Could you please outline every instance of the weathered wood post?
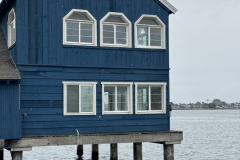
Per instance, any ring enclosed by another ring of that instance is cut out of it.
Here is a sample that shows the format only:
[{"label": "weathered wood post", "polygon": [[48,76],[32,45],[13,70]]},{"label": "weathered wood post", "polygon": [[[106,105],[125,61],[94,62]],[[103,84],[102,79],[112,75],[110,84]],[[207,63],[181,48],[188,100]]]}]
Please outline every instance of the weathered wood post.
[{"label": "weathered wood post", "polygon": [[0,160],[3,160],[4,158],[4,140],[0,140]]},{"label": "weathered wood post", "polygon": [[98,160],[99,154],[99,148],[98,144],[92,144],[92,160]]},{"label": "weathered wood post", "polygon": [[11,151],[12,160],[22,160],[23,158],[23,151]]},{"label": "weathered wood post", "polygon": [[174,144],[164,144],[164,148],[163,146],[164,150],[164,160],[174,160]]},{"label": "weathered wood post", "polygon": [[110,144],[111,160],[118,160],[118,144],[116,143],[112,144]]},{"label": "weathered wood post", "polygon": [[78,145],[77,148],[77,154],[79,158],[83,156],[83,145]]},{"label": "weathered wood post", "polygon": [[135,160],[142,160],[142,143],[134,143],[133,145],[134,159]]}]

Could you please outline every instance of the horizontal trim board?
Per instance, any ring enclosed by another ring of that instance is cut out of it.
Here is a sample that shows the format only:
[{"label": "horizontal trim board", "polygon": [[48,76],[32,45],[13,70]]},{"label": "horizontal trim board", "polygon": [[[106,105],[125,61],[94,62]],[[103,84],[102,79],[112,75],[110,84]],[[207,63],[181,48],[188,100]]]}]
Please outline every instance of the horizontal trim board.
[{"label": "horizontal trim board", "polygon": [[23,129],[22,134],[23,132],[23,136],[38,135],[54,135],[73,134],[78,134],[76,133],[76,129],[78,130],[80,134],[89,133],[116,133],[135,132],[146,132],[161,131],[165,131],[169,130],[169,125],[161,125],[161,127],[148,125],[149,126],[139,126],[131,127],[133,126],[117,127],[104,127],[92,128],[94,127],[88,128],[67,128],[63,128],[45,129]]},{"label": "horizontal trim board", "polygon": [[63,65],[65,66],[61,65],[57,65],[41,64],[24,64],[18,63],[16,64],[18,69],[20,70],[24,70],[20,67],[32,66],[30,67],[61,67],[56,69],[59,71],[63,71],[63,69],[70,68],[90,68],[105,69],[135,69],[150,70],[170,70],[170,68],[142,68],[134,67],[136,68],[126,67],[111,67],[103,66],[105,67],[95,66],[86,66],[88,67],[84,66],[86,67],[82,66],[77,66]]},{"label": "horizontal trim board", "polygon": [[168,119],[169,117],[165,114],[154,114],[136,115],[101,115],[91,116],[93,115],[85,116],[66,116],[54,114],[49,115],[35,114],[36,115],[27,114],[27,117],[21,121],[26,122],[51,122],[64,121],[75,121],[82,120],[82,121],[86,120],[90,121],[107,120],[127,120],[144,119],[147,121],[150,119]]},{"label": "horizontal trim board", "polygon": [[133,119],[131,120],[110,120],[112,121],[106,120],[88,121],[69,121],[51,122],[24,122],[22,126],[24,130],[25,129],[34,128],[40,128],[38,129],[45,128],[53,128],[51,129],[58,128],[79,128],[104,127],[119,127],[119,128],[127,126],[148,126],[150,123],[152,127],[153,126],[159,126],[168,124],[168,120],[166,119],[150,119],[146,120],[136,119],[138,120]]}]

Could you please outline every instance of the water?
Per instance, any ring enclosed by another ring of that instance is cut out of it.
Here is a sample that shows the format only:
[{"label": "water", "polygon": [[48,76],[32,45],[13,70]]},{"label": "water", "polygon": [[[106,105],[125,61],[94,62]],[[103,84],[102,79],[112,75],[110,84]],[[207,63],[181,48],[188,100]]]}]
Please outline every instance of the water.
[{"label": "water", "polygon": [[[184,139],[181,145],[175,145],[175,159],[178,160],[240,160],[240,110],[186,110],[178,111],[174,110],[172,113],[171,122],[171,130],[182,130],[184,133]],[[76,146],[61,146],[57,147],[34,147],[32,151],[28,152],[24,152],[24,160],[73,160],[77,159],[76,152]],[[149,143],[143,143],[143,160],[159,160],[163,159],[163,150],[162,145]],[[119,160],[133,160],[133,149],[132,144],[119,144]],[[110,150],[109,145],[99,145],[99,152],[100,160],[110,160]],[[91,160],[91,145],[84,145],[84,151],[83,160]],[[5,159],[10,160],[11,158],[9,152],[5,150]]]}]

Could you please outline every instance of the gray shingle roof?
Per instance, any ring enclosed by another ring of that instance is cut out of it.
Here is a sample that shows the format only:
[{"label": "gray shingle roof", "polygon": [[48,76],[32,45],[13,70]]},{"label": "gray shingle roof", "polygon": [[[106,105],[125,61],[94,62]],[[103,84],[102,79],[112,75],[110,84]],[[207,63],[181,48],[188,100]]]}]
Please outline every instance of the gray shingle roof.
[{"label": "gray shingle roof", "polygon": [[2,28],[0,26],[0,79],[21,79],[19,71],[16,68],[10,55],[6,42],[3,32]]}]

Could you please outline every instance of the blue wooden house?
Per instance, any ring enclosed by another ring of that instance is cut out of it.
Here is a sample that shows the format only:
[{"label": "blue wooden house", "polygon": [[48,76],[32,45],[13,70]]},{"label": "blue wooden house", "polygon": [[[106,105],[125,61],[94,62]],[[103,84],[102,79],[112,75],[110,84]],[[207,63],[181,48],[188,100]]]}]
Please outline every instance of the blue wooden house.
[{"label": "blue wooden house", "polygon": [[2,0],[0,7],[0,139],[20,139],[25,136],[48,135],[72,135],[78,132],[87,134],[98,133],[147,132],[170,131],[169,92],[169,15],[177,11],[167,0]]}]

